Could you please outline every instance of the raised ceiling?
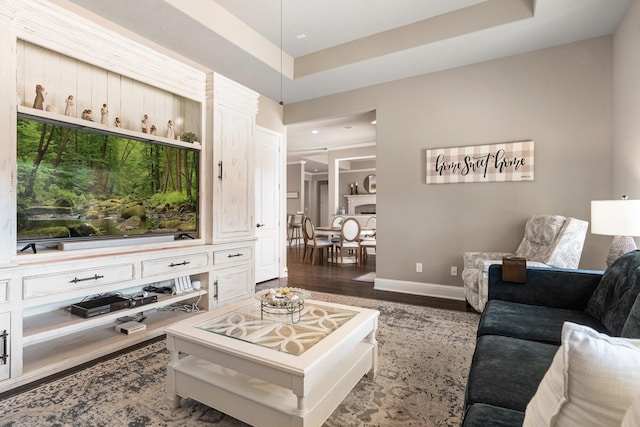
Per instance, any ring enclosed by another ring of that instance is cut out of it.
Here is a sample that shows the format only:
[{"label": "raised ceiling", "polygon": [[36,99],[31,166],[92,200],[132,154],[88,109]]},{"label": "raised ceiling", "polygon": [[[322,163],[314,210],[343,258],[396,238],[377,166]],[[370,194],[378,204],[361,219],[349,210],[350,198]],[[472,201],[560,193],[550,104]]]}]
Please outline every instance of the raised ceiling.
[{"label": "raised ceiling", "polygon": [[[204,68],[214,70],[272,99],[288,104],[368,86],[559,45],[613,33],[633,0],[214,0],[51,0],[82,14],[97,15],[109,21],[108,25],[151,41],[153,45],[168,49]],[[323,128],[322,123],[288,126],[288,144],[291,151],[318,148],[305,142],[307,128]],[[374,129],[371,137],[355,131],[325,139],[321,146],[357,144],[359,140],[375,138]],[[368,118],[356,116],[342,120],[358,122]]]},{"label": "raised ceiling", "polygon": [[[562,44],[613,33],[632,0],[293,0],[69,0],[73,3],[153,42],[237,81],[273,99],[287,104],[356,88]],[[280,96],[281,68],[285,75]],[[64,5],[68,0],[53,0]]]}]

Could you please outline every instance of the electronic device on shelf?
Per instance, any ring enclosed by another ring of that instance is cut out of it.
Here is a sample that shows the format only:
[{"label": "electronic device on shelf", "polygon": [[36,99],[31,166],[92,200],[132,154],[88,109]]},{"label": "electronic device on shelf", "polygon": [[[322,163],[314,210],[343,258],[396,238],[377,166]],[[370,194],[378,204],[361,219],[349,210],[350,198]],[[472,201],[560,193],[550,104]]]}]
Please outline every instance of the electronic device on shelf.
[{"label": "electronic device on shelf", "polygon": [[127,308],[129,308],[129,298],[115,295],[110,295],[108,296],[100,297],[76,303],[71,306],[71,313],[83,317],[88,318]]},{"label": "electronic device on shelf", "polygon": [[137,332],[141,332],[146,330],[146,324],[135,321],[131,321],[115,325],[115,330],[124,334],[132,334]]},{"label": "electronic device on shelf", "polygon": [[131,298],[129,301],[129,307],[133,307],[140,306],[153,303],[158,301],[158,296],[156,295],[148,295],[146,296],[142,296]]},{"label": "electronic device on shelf", "polygon": [[174,279],[174,282],[175,294],[179,295],[180,294],[193,290],[193,286],[192,285],[190,276],[183,276]]},{"label": "electronic device on shelf", "polygon": [[145,295],[129,298],[116,295],[110,295],[96,298],[72,304],[70,308],[71,313],[85,318],[89,318],[123,309],[136,307],[158,302],[158,295],[150,295],[145,293]]}]

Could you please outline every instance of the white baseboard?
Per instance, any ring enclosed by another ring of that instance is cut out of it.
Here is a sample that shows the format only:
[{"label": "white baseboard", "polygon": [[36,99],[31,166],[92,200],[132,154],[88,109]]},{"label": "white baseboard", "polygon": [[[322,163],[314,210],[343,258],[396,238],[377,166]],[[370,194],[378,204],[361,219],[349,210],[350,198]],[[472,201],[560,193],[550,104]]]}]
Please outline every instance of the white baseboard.
[{"label": "white baseboard", "polygon": [[376,277],[374,285],[375,290],[387,291],[440,298],[465,301],[464,287],[462,287],[416,282],[395,280],[379,278]]}]

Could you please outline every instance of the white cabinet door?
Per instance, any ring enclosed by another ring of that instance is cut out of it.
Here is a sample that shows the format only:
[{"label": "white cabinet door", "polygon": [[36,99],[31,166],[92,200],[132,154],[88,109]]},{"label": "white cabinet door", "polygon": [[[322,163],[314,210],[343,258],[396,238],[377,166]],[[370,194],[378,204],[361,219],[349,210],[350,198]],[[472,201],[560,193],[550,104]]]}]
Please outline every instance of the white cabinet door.
[{"label": "white cabinet door", "polygon": [[280,224],[280,218],[284,217],[280,204],[280,149],[282,139],[280,135],[257,126],[255,138],[255,207],[256,229],[255,274],[257,283],[279,277],[280,249],[282,242]]},{"label": "white cabinet door", "polygon": [[215,298],[214,305],[220,307],[238,301],[249,298],[253,295],[253,267],[250,263],[233,267],[222,269],[214,273],[214,293],[213,298]]},{"label": "white cabinet door", "polygon": [[10,312],[5,313],[0,313],[0,381],[10,377],[10,335],[9,337],[10,329]]},{"label": "white cabinet door", "polygon": [[253,212],[253,118],[248,115],[222,105],[217,105],[215,109],[214,124],[214,132],[216,136],[214,144],[214,159],[216,171],[214,198],[214,209],[217,213],[214,217],[214,234],[217,239],[226,239],[242,237],[250,237],[254,235]]}]

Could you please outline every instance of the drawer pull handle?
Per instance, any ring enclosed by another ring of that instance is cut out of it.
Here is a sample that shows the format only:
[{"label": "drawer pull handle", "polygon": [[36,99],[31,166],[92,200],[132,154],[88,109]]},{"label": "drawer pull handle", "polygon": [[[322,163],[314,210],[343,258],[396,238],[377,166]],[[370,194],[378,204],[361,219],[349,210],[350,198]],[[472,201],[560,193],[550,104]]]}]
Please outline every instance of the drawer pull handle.
[{"label": "drawer pull handle", "polygon": [[221,182],[223,179],[223,162],[221,161],[218,162],[219,169],[219,173],[218,177]]},{"label": "drawer pull handle", "polygon": [[0,333],[0,337],[2,337],[3,348],[3,352],[0,358],[2,360],[2,364],[5,365],[7,364],[7,360],[9,356],[8,352],[7,351],[8,345],[8,341],[7,339],[9,335],[5,329],[1,335]]},{"label": "drawer pull handle", "polygon": [[175,267],[183,265],[187,265],[191,263],[187,261],[183,261],[182,263],[172,263],[168,266],[172,268]]},{"label": "drawer pull handle", "polygon": [[229,253],[228,258],[236,257],[240,257],[244,254],[240,253],[236,253],[238,254],[230,254]]},{"label": "drawer pull handle", "polygon": [[94,276],[85,278],[78,279],[77,277],[70,281],[72,283],[76,283],[84,281],[93,280],[97,280],[105,277],[102,275],[95,274]]}]

